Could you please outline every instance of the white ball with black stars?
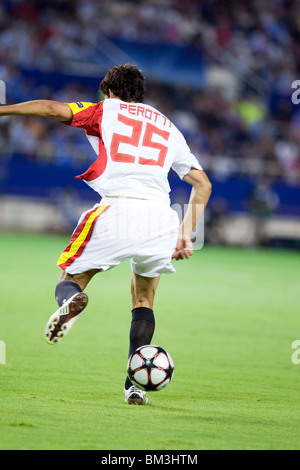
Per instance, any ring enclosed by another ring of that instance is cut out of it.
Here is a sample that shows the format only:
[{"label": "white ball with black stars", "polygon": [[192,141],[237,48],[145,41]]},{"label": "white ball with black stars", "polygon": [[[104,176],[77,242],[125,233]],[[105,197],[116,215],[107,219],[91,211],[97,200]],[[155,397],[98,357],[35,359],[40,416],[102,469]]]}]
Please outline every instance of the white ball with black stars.
[{"label": "white ball with black stars", "polygon": [[142,390],[147,391],[158,391],[164,389],[170,382],[174,373],[174,363],[169,353],[161,347],[153,345],[143,345],[131,354],[128,361],[127,368],[128,377],[132,383]]}]

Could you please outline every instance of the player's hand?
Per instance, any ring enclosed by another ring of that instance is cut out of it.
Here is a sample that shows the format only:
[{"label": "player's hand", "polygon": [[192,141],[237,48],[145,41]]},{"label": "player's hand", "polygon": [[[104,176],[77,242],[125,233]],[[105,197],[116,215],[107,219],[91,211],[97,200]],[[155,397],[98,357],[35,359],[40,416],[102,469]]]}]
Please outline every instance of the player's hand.
[{"label": "player's hand", "polygon": [[193,247],[192,242],[189,236],[181,234],[180,233],[175,250],[172,256],[172,259],[179,260],[184,259],[188,259],[193,253]]}]

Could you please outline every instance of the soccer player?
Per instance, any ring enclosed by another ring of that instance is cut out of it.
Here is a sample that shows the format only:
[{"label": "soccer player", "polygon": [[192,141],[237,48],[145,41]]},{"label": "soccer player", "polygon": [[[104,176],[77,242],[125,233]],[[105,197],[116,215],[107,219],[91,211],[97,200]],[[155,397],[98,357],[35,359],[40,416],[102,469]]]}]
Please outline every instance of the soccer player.
[{"label": "soccer player", "polygon": [[[82,215],[72,235],[70,243],[61,255],[57,263],[63,271],[54,294],[59,308],[50,318],[45,328],[45,339],[50,345],[59,342],[68,332],[83,312],[88,302],[88,297],[84,290],[95,274],[112,268],[128,258],[131,262],[132,276],[131,286],[132,304],[132,319],[130,329],[129,355],[137,348],[151,342],[155,326],[153,307],[155,293],[161,274],[175,272],[170,260],[188,259],[193,253],[191,234],[207,203],[211,192],[211,183],[195,157],[191,152],[183,136],[173,123],[158,110],[144,103],[145,79],[141,71],[132,64],[112,66],[99,86],[106,99],[98,103],[76,102],[67,104],[49,100],[38,100],[0,107],[0,115],[23,115],[53,118],[66,124],[83,129],[96,154],[96,159],[87,171],[78,177],[100,194],[101,201]],[[180,226],[177,214],[170,206],[168,174],[171,167],[181,178],[192,186],[188,208]],[[146,404],[148,400],[145,392],[134,386],[127,377],[125,384],[125,401],[129,404]]]}]

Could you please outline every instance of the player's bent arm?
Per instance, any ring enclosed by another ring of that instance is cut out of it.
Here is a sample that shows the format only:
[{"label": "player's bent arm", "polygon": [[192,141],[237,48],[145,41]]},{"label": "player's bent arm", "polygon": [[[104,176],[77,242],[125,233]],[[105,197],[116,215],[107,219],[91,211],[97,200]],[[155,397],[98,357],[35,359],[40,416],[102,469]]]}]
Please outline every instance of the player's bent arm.
[{"label": "player's bent arm", "polygon": [[185,234],[190,236],[197,223],[201,216],[208,202],[209,198],[211,194],[212,186],[210,181],[204,171],[192,168],[187,175],[183,177],[183,180],[193,186],[190,196],[188,207],[187,211],[180,227],[180,233]]},{"label": "player's bent arm", "polygon": [[48,117],[56,119],[60,121],[71,121],[73,117],[73,113],[71,109],[68,105],[69,104],[48,100],[36,100],[10,105],[6,105],[0,106],[0,116],[16,115],[20,115],[38,117]]},{"label": "player's bent arm", "polygon": [[191,234],[201,216],[202,215],[210,197],[212,188],[211,182],[204,171],[192,168],[189,172],[183,179],[186,182],[193,186],[190,196],[188,207],[179,229],[179,233],[177,245],[172,258],[178,259],[189,258],[193,253],[193,248],[191,240]]}]

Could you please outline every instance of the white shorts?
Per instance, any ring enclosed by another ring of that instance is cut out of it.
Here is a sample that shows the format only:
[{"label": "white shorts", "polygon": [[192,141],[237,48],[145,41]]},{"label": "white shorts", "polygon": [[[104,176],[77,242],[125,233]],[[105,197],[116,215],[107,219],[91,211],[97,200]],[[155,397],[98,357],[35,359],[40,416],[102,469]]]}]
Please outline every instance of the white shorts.
[{"label": "white shorts", "polygon": [[134,273],[149,277],[155,277],[162,273],[171,273],[176,271],[170,262],[177,242],[179,223],[178,215],[168,204],[156,201],[120,198],[103,198],[100,204],[95,205],[92,209],[83,213],[73,234],[70,243],[60,257],[57,264],[66,272],[70,274],[78,274],[93,269],[105,271],[119,265],[123,260],[131,259],[131,268]]}]

